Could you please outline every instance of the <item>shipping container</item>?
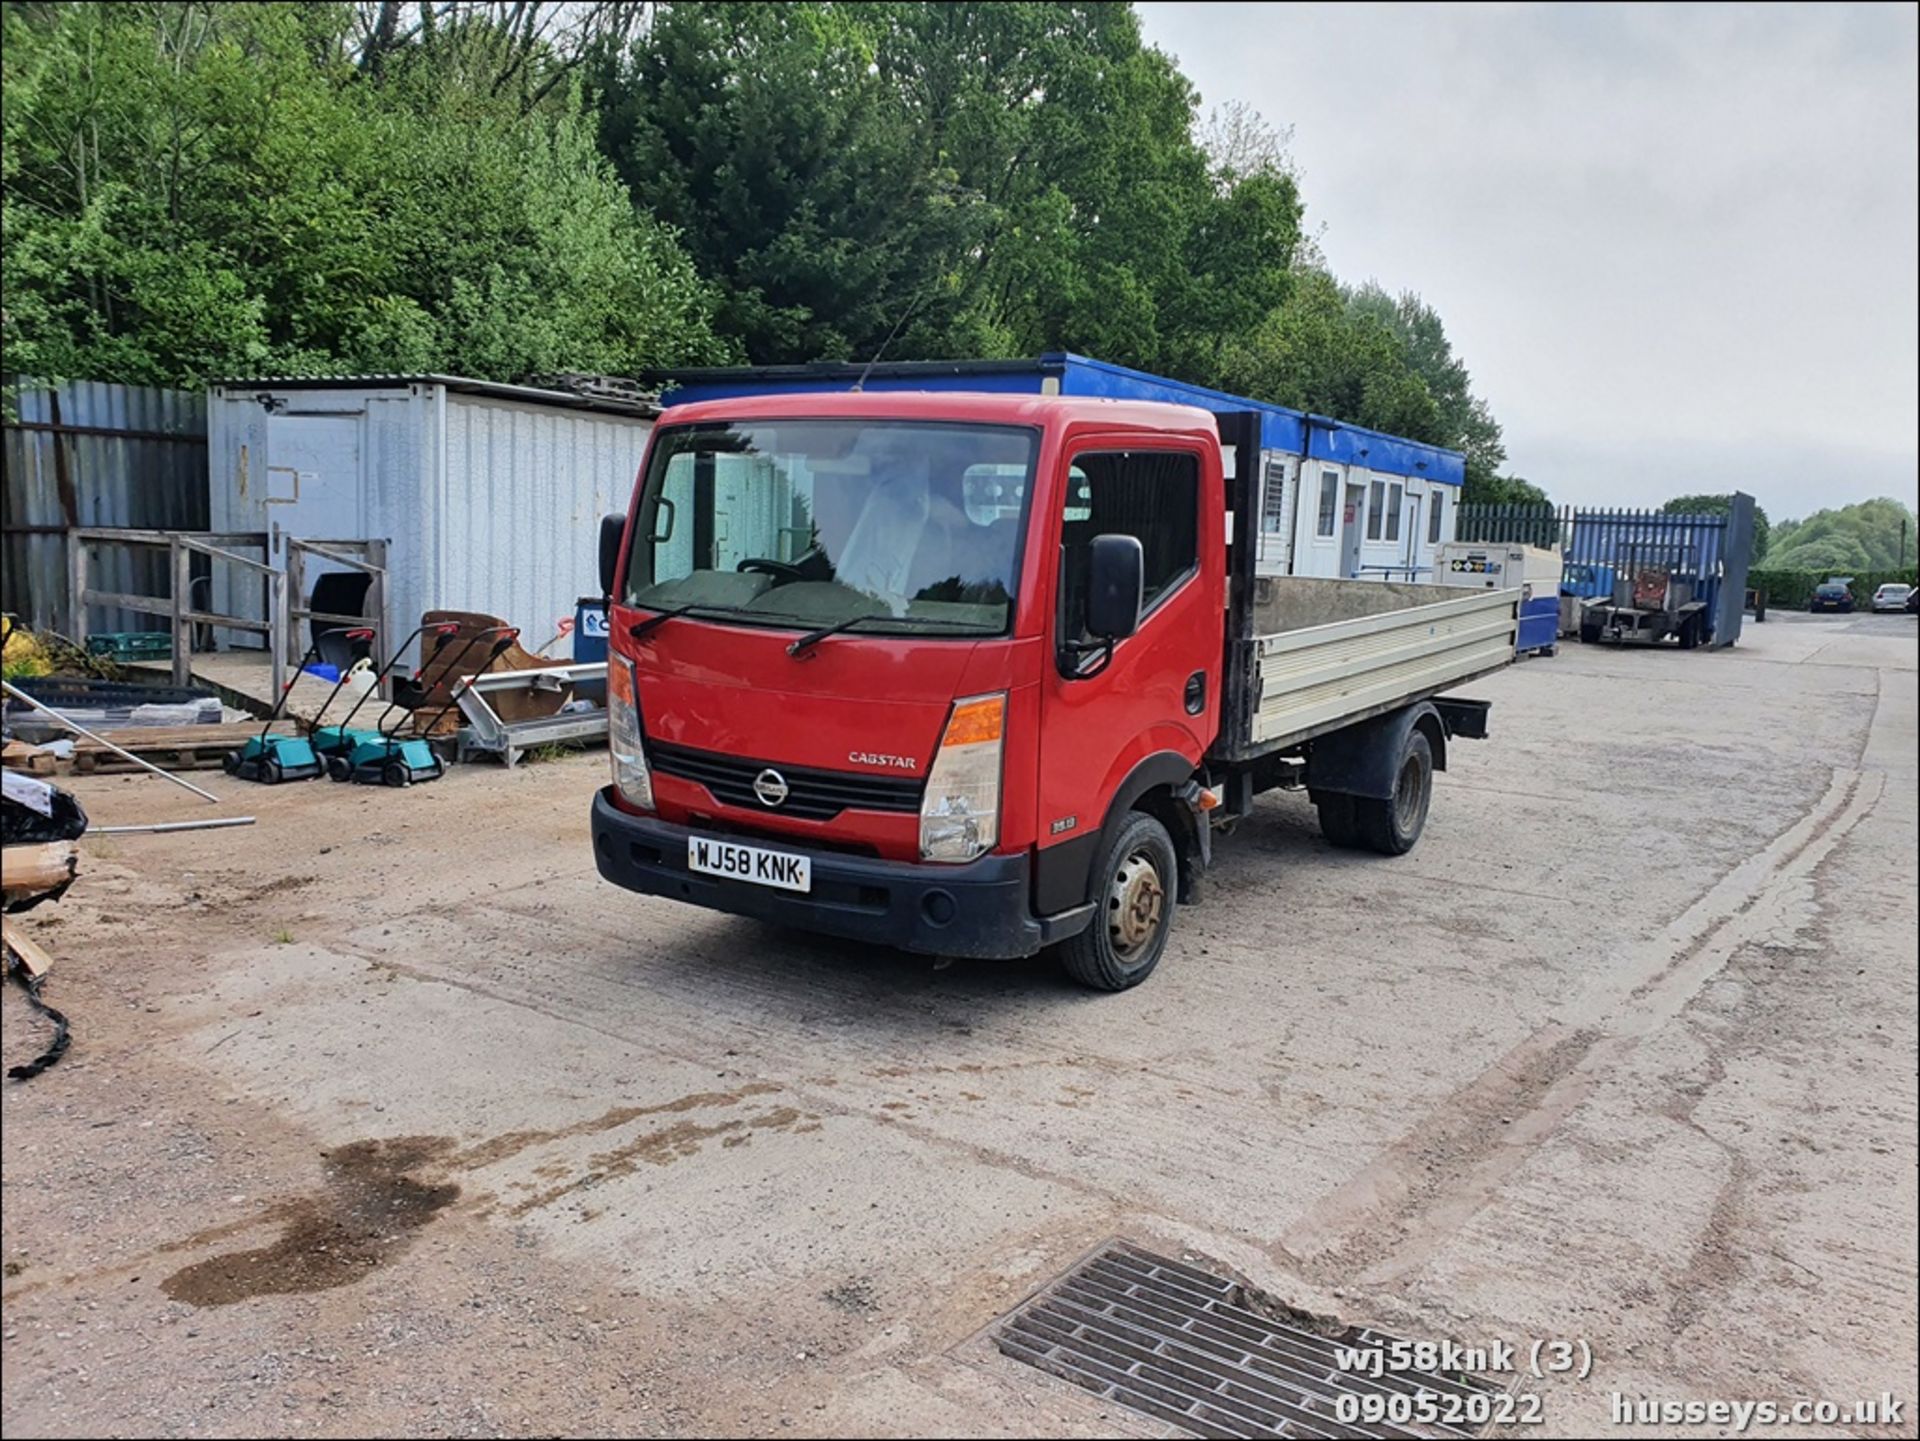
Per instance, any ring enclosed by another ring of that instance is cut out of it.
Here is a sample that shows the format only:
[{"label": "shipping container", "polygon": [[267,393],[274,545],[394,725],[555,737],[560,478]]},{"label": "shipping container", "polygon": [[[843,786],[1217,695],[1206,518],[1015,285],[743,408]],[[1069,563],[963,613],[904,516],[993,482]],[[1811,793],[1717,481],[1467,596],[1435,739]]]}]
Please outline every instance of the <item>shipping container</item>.
[{"label": "shipping container", "polygon": [[[214,530],[268,532],[274,539],[274,563],[281,563],[281,536],[313,541],[385,540],[389,546],[389,611],[400,637],[429,609],[465,609],[496,615],[522,628],[529,649],[546,643],[592,585],[595,534],[600,515],[623,505],[632,488],[657,408],[645,399],[584,394],[435,375],[228,380],[210,388],[207,410],[211,517]],[[249,596],[219,596],[220,606],[246,607]],[[310,578],[329,568],[309,561]]]}]

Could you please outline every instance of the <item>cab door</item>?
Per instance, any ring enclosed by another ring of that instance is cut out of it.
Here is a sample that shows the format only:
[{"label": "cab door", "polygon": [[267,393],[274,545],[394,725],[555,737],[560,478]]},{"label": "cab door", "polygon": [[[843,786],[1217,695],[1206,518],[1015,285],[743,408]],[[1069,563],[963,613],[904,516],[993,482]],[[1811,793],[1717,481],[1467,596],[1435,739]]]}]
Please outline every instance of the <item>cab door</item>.
[{"label": "cab door", "polygon": [[[1225,535],[1220,513],[1203,514],[1211,481],[1205,470],[1215,453],[1199,445],[1130,435],[1123,438],[1080,437],[1063,457],[1062,507],[1052,532],[1057,536],[1053,650],[1042,679],[1036,907],[1043,914],[1080,904],[1107,805],[1130,770],[1151,755],[1172,753],[1196,762],[1213,735],[1220,700],[1215,691],[1223,640],[1222,588],[1202,578],[1221,575]],[[1139,539],[1144,558],[1142,615],[1135,634],[1115,644],[1108,659],[1083,628],[1092,538],[1115,533]]]}]

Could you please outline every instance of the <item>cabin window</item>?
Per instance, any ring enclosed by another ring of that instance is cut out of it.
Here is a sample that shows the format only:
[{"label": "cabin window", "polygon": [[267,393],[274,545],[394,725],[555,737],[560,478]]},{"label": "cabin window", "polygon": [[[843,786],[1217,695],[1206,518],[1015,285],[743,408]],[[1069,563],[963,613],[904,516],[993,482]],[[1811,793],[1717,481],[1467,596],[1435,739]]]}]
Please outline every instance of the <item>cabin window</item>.
[{"label": "cabin window", "polygon": [[1382,526],[1385,507],[1385,482],[1376,479],[1370,482],[1366,523],[1366,538],[1370,541],[1379,541],[1382,537]]},{"label": "cabin window", "polygon": [[1390,542],[1396,542],[1400,540],[1403,497],[1403,486],[1399,484],[1390,484],[1387,488],[1387,496],[1385,522],[1385,539]]},{"label": "cabin window", "polygon": [[1076,455],[1063,511],[1060,599],[1061,634],[1070,638],[1091,639],[1078,633],[1085,611],[1091,540],[1099,534],[1123,534],[1139,539],[1143,553],[1143,614],[1198,570],[1199,459],[1191,452],[1135,451]]},{"label": "cabin window", "polygon": [[1335,534],[1336,519],[1338,508],[1339,477],[1336,471],[1326,470],[1321,475],[1316,532],[1316,536],[1322,538],[1332,538]]},{"label": "cabin window", "polygon": [[1443,521],[1444,493],[1436,489],[1430,493],[1431,507],[1429,516],[1428,533],[1427,539],[1429,544],[1439,544],[1443,533]]}]

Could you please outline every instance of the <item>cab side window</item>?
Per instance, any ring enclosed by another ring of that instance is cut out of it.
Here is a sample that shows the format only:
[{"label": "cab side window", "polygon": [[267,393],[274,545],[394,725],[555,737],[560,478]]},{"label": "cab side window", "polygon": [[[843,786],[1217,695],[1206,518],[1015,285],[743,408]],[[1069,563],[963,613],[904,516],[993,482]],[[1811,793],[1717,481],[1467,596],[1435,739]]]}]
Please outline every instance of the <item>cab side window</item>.
[{"label": "cab side window", "polygon": [[1128,534],[1141,541],[1144,563],[1143,615],[1198,569],[1199,459],[1191,453],[1130,451],[1086,453],[1075,456],[1065,495],[1063,513],[1059,632],[1064,639],[1087,640],[1083,630],[1090,544],[1095,535]]}]

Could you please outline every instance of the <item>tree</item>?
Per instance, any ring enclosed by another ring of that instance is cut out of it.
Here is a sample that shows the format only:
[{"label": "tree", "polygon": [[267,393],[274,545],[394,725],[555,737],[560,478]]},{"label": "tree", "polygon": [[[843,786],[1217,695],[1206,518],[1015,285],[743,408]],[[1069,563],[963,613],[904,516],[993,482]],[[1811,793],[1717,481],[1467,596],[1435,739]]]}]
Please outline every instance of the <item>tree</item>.
[{"label": "tree", "polygon": [[1914,566],[1916,558],[1916,520],[1914,512],[1898,500],[1883,497],[1835,509],[1823,509],[1801,521],[1783,521],[1775,530],[1767,562],[1769,570],[1849,571],[1888,570]]},{"label": "tree", "polygon": [[[1683,515],[1725,515],[1731,512],[1732,496],[1724,494],[1693,494],[1672,498],[1662,508],[1663,513]],[[1756,503],[1753,508],[1754,522],[1753,563],[1757,565],[1766,557],[1772,537],[1772,526],[1765,510]]]},{"label": "tree", "polygon": [[1486,476],[1478,479],[1469,471],[1467,483],[1463,488],[1462,503],[1471,504],[1546,507],[1551,504],[1548,494],[1539,486],[1519,476]]},{"label": "tree", "polygon": [[572,103],[532,111],[396,62],[374,83],[348,60],[347,12],[335,6],[125,4],[9,6],[5,13],[4,156],[5,369],[17,374],[189,385],[250,372],[445,370],[513,381],[556,370],[620,370],[720,357],[709,321],[712,299],[670,234],[632,206]]},{"label": "tree", "polygon": [[1380,324],[1398,338],[1406,365],[1423,380],[1437,410],[1439,443],[1465,452],[1466,482],[1464,497],[1467,503],[1517,504],[1534,502],[1521,497],[1535,496],[1544,504],[1545,492],[1518,478],[1498,475],[1507,458],[1502,432],[1485,401],[1472,393],[1470,372],[1455,354],[1438,313],[1411,290],[1394,297],[1372,281],[1349,293],[1348,304],[1356,313]]},{"label": "tree", "polygon": [[1270,313],[1255,331],[1225,347],[1220,372],[1220,384],[1258,399],[1339,418],[1417,440],[1445,444],[1441,413],[1423,379],[1414,371],[1399,340],[1380,319],[1350,307],[1338,283],[1326,272],[1306,272],[1297,277],[1293,297]]},{"label": "tree", "polygon": [[1207,379],[1226,335],[1253,324],[1286,294],[1300,208],[1290,176],[1269,168],[1235,171],[1212,165],[1194,137],[1193,89],[1164,55],[1143,45],[1130,7],[1104,4],[813,4],[668,4],[623,61],[598,75],[608,97],[601,138],[639,202],[680,227],[703,270],[724,288],[721,326],[755,362],[801,361],[826,356],[1000,356],[1066,348],[1195,379]]}]

